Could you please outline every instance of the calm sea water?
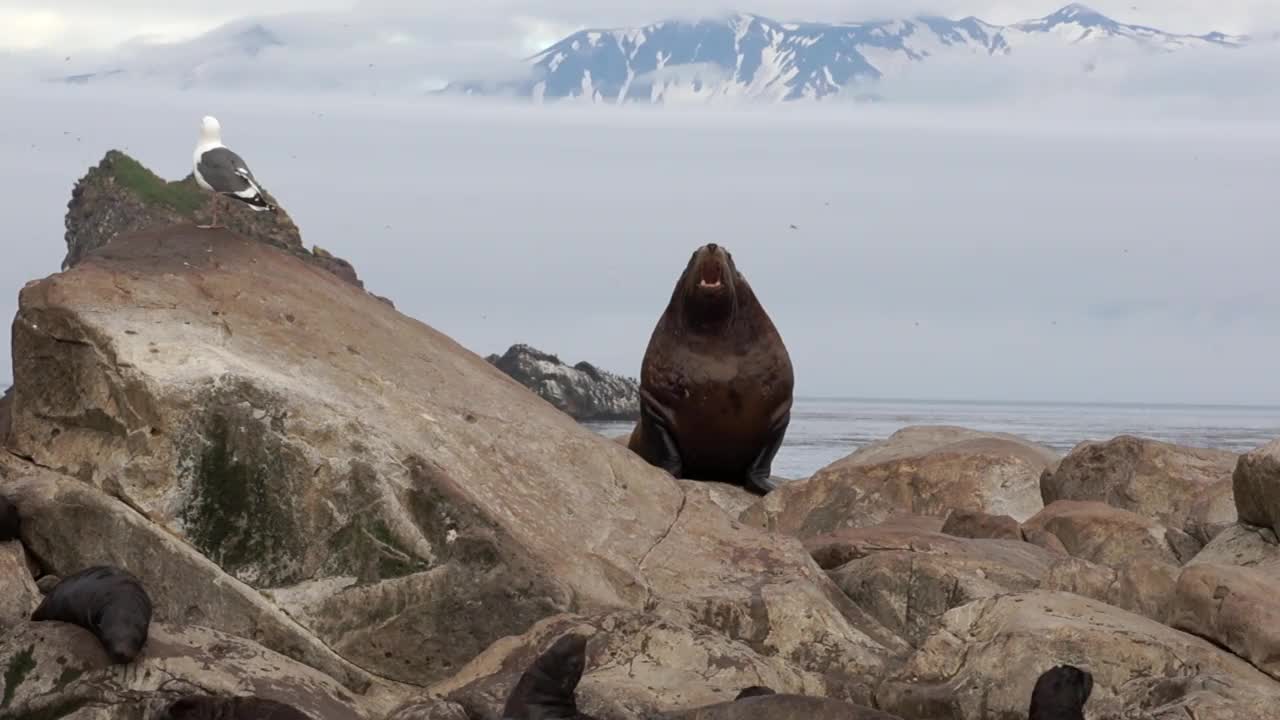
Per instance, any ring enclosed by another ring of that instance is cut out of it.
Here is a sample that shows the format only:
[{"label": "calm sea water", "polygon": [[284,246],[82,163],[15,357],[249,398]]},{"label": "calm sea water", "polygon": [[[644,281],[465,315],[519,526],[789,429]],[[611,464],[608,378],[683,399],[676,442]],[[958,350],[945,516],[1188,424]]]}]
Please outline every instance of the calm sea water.
[{"label": "calm sea water", "polygon": [[[1125,433],[1183,445],[1245,452],[1280,437],[1280,407],[1170,406],[952,402],[796,398],[785,443],[774,463],[774,474],[789,478],[802,478],[866,445],[910,425],[953,425],[979,430],[1011,433],[1065,453],[1081,441],[1106,440]],[[630,431],[630,423],[598,423],[588,427],[609,437]]]}]

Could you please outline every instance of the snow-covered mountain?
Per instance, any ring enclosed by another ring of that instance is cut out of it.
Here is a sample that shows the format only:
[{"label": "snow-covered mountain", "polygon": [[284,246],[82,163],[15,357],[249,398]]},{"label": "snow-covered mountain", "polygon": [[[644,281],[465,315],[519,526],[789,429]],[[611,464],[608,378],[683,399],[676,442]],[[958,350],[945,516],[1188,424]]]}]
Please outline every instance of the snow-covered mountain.
[{"label": "snow-covered mountain", "polygon": [[74,84],[141,83],[171,88],[265,89],[289,91],[419,95],[426,93],[517,96],[541,100],[576,98],[597,102],[663,102],[724,97],[780,101],[841,97],[870,100],[900,92],[913,81],[927,99],[954,88],[958,80],[985,79],[989,74],[1015,72],[1034,85],[1052,84],[1055,75],[1075,78],[1113,55],[1163,54],[1190,48],[1224,49],[1243,46],[1247,39],[1217,33],[1182,35],[1116,21],[1077,3],[1045,17],[1003,26],[968,17],[957,20],[935,17],[832,23],[784,22],[749,13],[694,21],[669,21],[636,28],[579,31],[524,61],[505,54],[501,45],[459,56],[443,50],[435,29],[412,17],[298,14],[236,21],[192,39],[174,43],[133,42],[96,56],[79,55],[46,78]]},{"label": "snow-covered mountain", "polygon": [[584,98],[599,102],[658,102],[683,97],[734,96],[770,100],[822,99],[852,87],[871,86],[916,64],[945,62],[957,57],[1016,57],[1021,49],[1071,47],[1169,52],[1195,47],[1240,48],[1247,39],[1214,32],[1202,35],[1179,35],[1148,27],[1119,23],[1081,4],[1071,4],[1045,17],[1000,27],[970,16],[960,20],[932,17],[840,23],[787,23],[748,13],[715,20],[661,22],[639,28],[579,31],[529,59],[531,75],[519,79],[491,82],[455,82],[445,92],[526,96],[535,99]]}]

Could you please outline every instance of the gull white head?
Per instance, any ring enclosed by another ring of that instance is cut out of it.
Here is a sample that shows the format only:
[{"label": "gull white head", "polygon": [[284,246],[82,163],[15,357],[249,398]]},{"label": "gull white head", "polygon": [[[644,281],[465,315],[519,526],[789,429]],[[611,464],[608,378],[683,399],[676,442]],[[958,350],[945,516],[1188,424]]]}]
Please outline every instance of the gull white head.
[{"label": "gull white head", "polygon": [[200,136],[202,141],[220,141],[220,125],[217,119],[211,116],[206,116],[202,118]]}]

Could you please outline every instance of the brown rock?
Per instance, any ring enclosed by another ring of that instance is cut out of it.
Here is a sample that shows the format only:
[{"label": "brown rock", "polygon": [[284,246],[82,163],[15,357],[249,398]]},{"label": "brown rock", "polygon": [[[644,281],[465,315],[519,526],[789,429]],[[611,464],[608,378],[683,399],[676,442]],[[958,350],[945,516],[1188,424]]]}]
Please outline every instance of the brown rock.
[{"label": "brown rock", "polygon": [[[834,683],[843,659],[838,645],[819,635],[811,636],[803,652],[827,656],[828,669],[836,675],[803,670],[793,660],[770,649],[774,641],[766,636],[761,616],[732,618],[732,628],[715,630],[703,624],[707,618],[668,606],[659,606],[651,611],[616,613],[586,617],[567,615],[550,618],[519,637],[503,639],[466,666],[455,676],[431,689],[462,706],[473,720],[501,720],[500,711],[519,677],[539,654],[567,633],[588,635],[586,669],[576,695],[579,709],[594,716],[619,720],[650,720],[654,713],[685,709],[732,699],[742,687],[764,684],[781,692],[869,700],[877,677],[846,674],[845,679]],[[789,632],[785,624],[777,623],[775,632]]]},{"label": "brown rock", "polygon": [[841,548],[838,553],[827,552],[841,563],[830,572],[833,580],[855,604],[915,646],[934,632],[947,610],[983,597],[1038,588],[1056,557],[1051,553],[1020,541],[961,538],[903,527],[884,526],[875,528],[841,530],[827,537]]},{"label": "brown rock", "polygon": [[1054,563],[1046,574],[1040,589],[1051,591],[1068,592],[1104,602],[1109,602],[1117,582],[1117,570],[1078,558],[1065,557]]},{"label": "brown rock", "polygon": [[[191,174],[180,181],[166,182],[123,152],[112,150],[75,185],[65,221],[67,252],[62,269],[74,267],[94,251],[118,237],[188,223],[209,221],[215,196],[199,188]],[[303,245],[299,230],[282,207],[273,213],[255,212],[234,202],[224,200],[219,219],[230,231],[281,249],[330,272],[357,287],[364,287],[350,263],[319,248],[310,253]],[[267,199],[278,206],[278,202],[267,192]]]},{"label": "brown rock", "polygon": [[1202,545],[1207,544],[1223,531],[1237,522],[1237,511],[1234,497],[1233,480],[1227,478],[1204,489],[1193,500],[1184,525],[1184,530]]},{"label": "brown rock", "polygon": [[110,711],[98,717],[126,720],[150,716],[180,696],[188,694],[249,694],[291,705],[315,718],[330,720],[366,720],[383,715],[376,707],[362,708],[333,679],[250,642],[195,626],[179,627],[153,623],[142,655],[124,671],[111,664],[94,635],[76,626],[54,622],[27,622],[0,640],[0,666],[9,670],[0,675],[1,716],[8,718],[63,717],[70,709],[89,705]]},{"label": "brown rock", "polygon": [[996,516],[974,511],[955,510],[948,515],[942,529],[943,533],[959,537],[977,539],[985,538],[990,539],[1023,540],[1020,523],[1008,515]]},{"label": "brown rock", "polygon": [[1162,623],[1167,623],[1174,597],[1180,569],[1176,566],[1146,557],[1137,557],[1121,565],[1117,573],[1117,583],[1108,600],[1110,604]]},{"label": "brown rock", "polygon": [[897,716],[870,708],[818,697],[776,694],[767,696],[752,697],[664,715],[669,720],[902,720]]},{"label": "brown rock", "polygon": [[1024,528],[1048,531],[1058,538],[1072,556],[1110,567],[1117,567],[1137,556],[1144,556],[1171,564],[1180,564],[1179,557],[1170,538],[1171,531],[1144,517],[1098,502],[1057,501],[1026,522]]},{"label": "brown rock", "polygon": [[1249,568],[1204,564],[1187,567],[1178,579],[1170,620],[1171,626],[1208,639],[1232,651],[1272,677],[1280,678],[1280,581],[1271,574]]},{"label": "brown rock", "polygon": [[584,613],[634,610],[669,602],[727,633],[749,630],[766,650],[837,687],[876,677],[900,640],[860,615],[796,542],[739,525],[716,506],[626,450],[585,429],[446,337],[291,255],[231,233],[180,228],[117,237],[71,269],[25,287],[15,325],[14,445],[19,453],[120,499],[156,530],[177,536],[292,618],[318,642],[369,674],[419,686],[439,682],[502,637],[519,635],[544,618],[571,608]]},{"label": "brown rock", "polygon": [[1041,494],[1046,506],[1060,500],[1100,502],[1141,515],[1168,527],[1184,529],[1189,519],[1188,512],[1203,493],[1216,484],[1230,478],[1238,457],[1234,452],[1184,447],[1130,436],[1122,436],[1106,442],[1081,444],[1072,450],[1056,469],[1046,470],[1041,480]]},{"label": "brown rock", "polygon": [[1046,530],[1039,528],[1032,528],[1023,526],[1022,533],[1025,541],[1059,555],[1070,555],[1066,547],[1054,534]]},{"label": "brown rock", "polygon": [[1241,457],[1233,475],[1233,492],[1240,522],[1261,527],[1266,527],[1280,535],[1280,439]]},{"label": "brown rock", "polygon": [[0,637],[29,618],[41,600],[41,594],[29,571],[23,547],[20,542],[13,541],[0,543]]},{"label": "brown rock", "polygon": [[742,521],[779,532],[811,538],[841,528],[875,526],[897,513],[943,516],[954,509],[1010,515],[1022,521],[1040,509],[1038,477],[1057,457],[1049,450],[1010,435],[984,433],[952,427],[911,427],[898,432],[885,441],[875,443],[817,472],[810,480],[791,483],[772,492],[743,514]]},{"label": "brown rock", "polygon": [[1162,623],[1167,621],[1179,572],[1178,567],[1138,556],[1114,569],[1095,564],[1078,558],[1065,558],[1054,564],[1047,573],[1040,589],[1073,593],[1099,601]]},{"label": "brown rock", "polygon": [[[1188,718],[1228,718],[1230,712],[1258,714],[1235,717],[1268,717],[1280,699],[1280,685],[1247,664],[1207,642],[1126,611],[1072,594],[1035,591],[982,599],[948,612],[942,626],[902,668],[887,678],[877,693],[877,707],[910,718],[973,720],[1025,717],[1031,690],[1040,674],[1054,665],[1068,663],[1091,672],[1096,683],[1085,713],[1091,718],[1149,718],[1148,712],[1165,713],[1175,706],[1189,709]],[[1203,687],[1224,683],[1226,697],[1201,693]]]},{"label": "brown rock", "polygon": [[0,451],[5,447],[11,423],[12,387],[4,390],[0,395]]},{"label": "brown rock", "polygon": [[[255,638],[262,645],[324,672],[356,691],[366,691],[372,681],[368,674],[346,662],[252,588],[227,576],[219,567],[123,503],[79,481],[16,460],[0,456],[0,482],[24,511],[24,542],[50,574],[41,579],[39,586],[48,592],[60,577],[100,563],[122,568],[140,577],[153,603],[156,622],[191,623],[238,636]],[[101,542],[83,542],[85,537],[100,538]]]},{"label": "brown rock", "polygon": [[1236,524],[1221,532],[1199,553],[1187,565],[1208,564],[1253,567],[1266,572],[1280,571],[1280,541],[1272,530],[1244,524]]},{"label": "brown rock", "polygon": [[398,709],[389,716],[386,720],[469,720],[465,710],[459,705],[440,699],[430,699],[416,702]]}]

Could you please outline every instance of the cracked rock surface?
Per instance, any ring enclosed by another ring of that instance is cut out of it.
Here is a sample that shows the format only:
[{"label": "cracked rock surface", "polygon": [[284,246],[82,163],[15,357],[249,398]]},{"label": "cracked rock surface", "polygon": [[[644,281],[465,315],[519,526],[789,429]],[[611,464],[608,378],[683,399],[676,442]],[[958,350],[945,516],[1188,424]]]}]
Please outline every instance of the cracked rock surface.
[{"label": "cracked rock surface", "polygon": [[[805,681],[812,692],[868,701],[891,660],[907,645],[847,599],[795,540],[738,524],[715,493],[683,484],[557,411],[455,342],[335,276],[276,248],[224,231],[202,231],[183,225],[116,237],[66,270],[24,287],[14,328],[15,375],[8,457],[0,468],[0,491],[13,491],[25,508],[24,541],[50,574],[66,573],[107,560],[145,578],[162,622],[196,624],[249,639],[335,678],[364,710],[388,711],[450,677],[490,647],[563,613],[671,612],[702,632],[717,633]],[[86,530],[105,541],[81,543],[72,536]]]}]

